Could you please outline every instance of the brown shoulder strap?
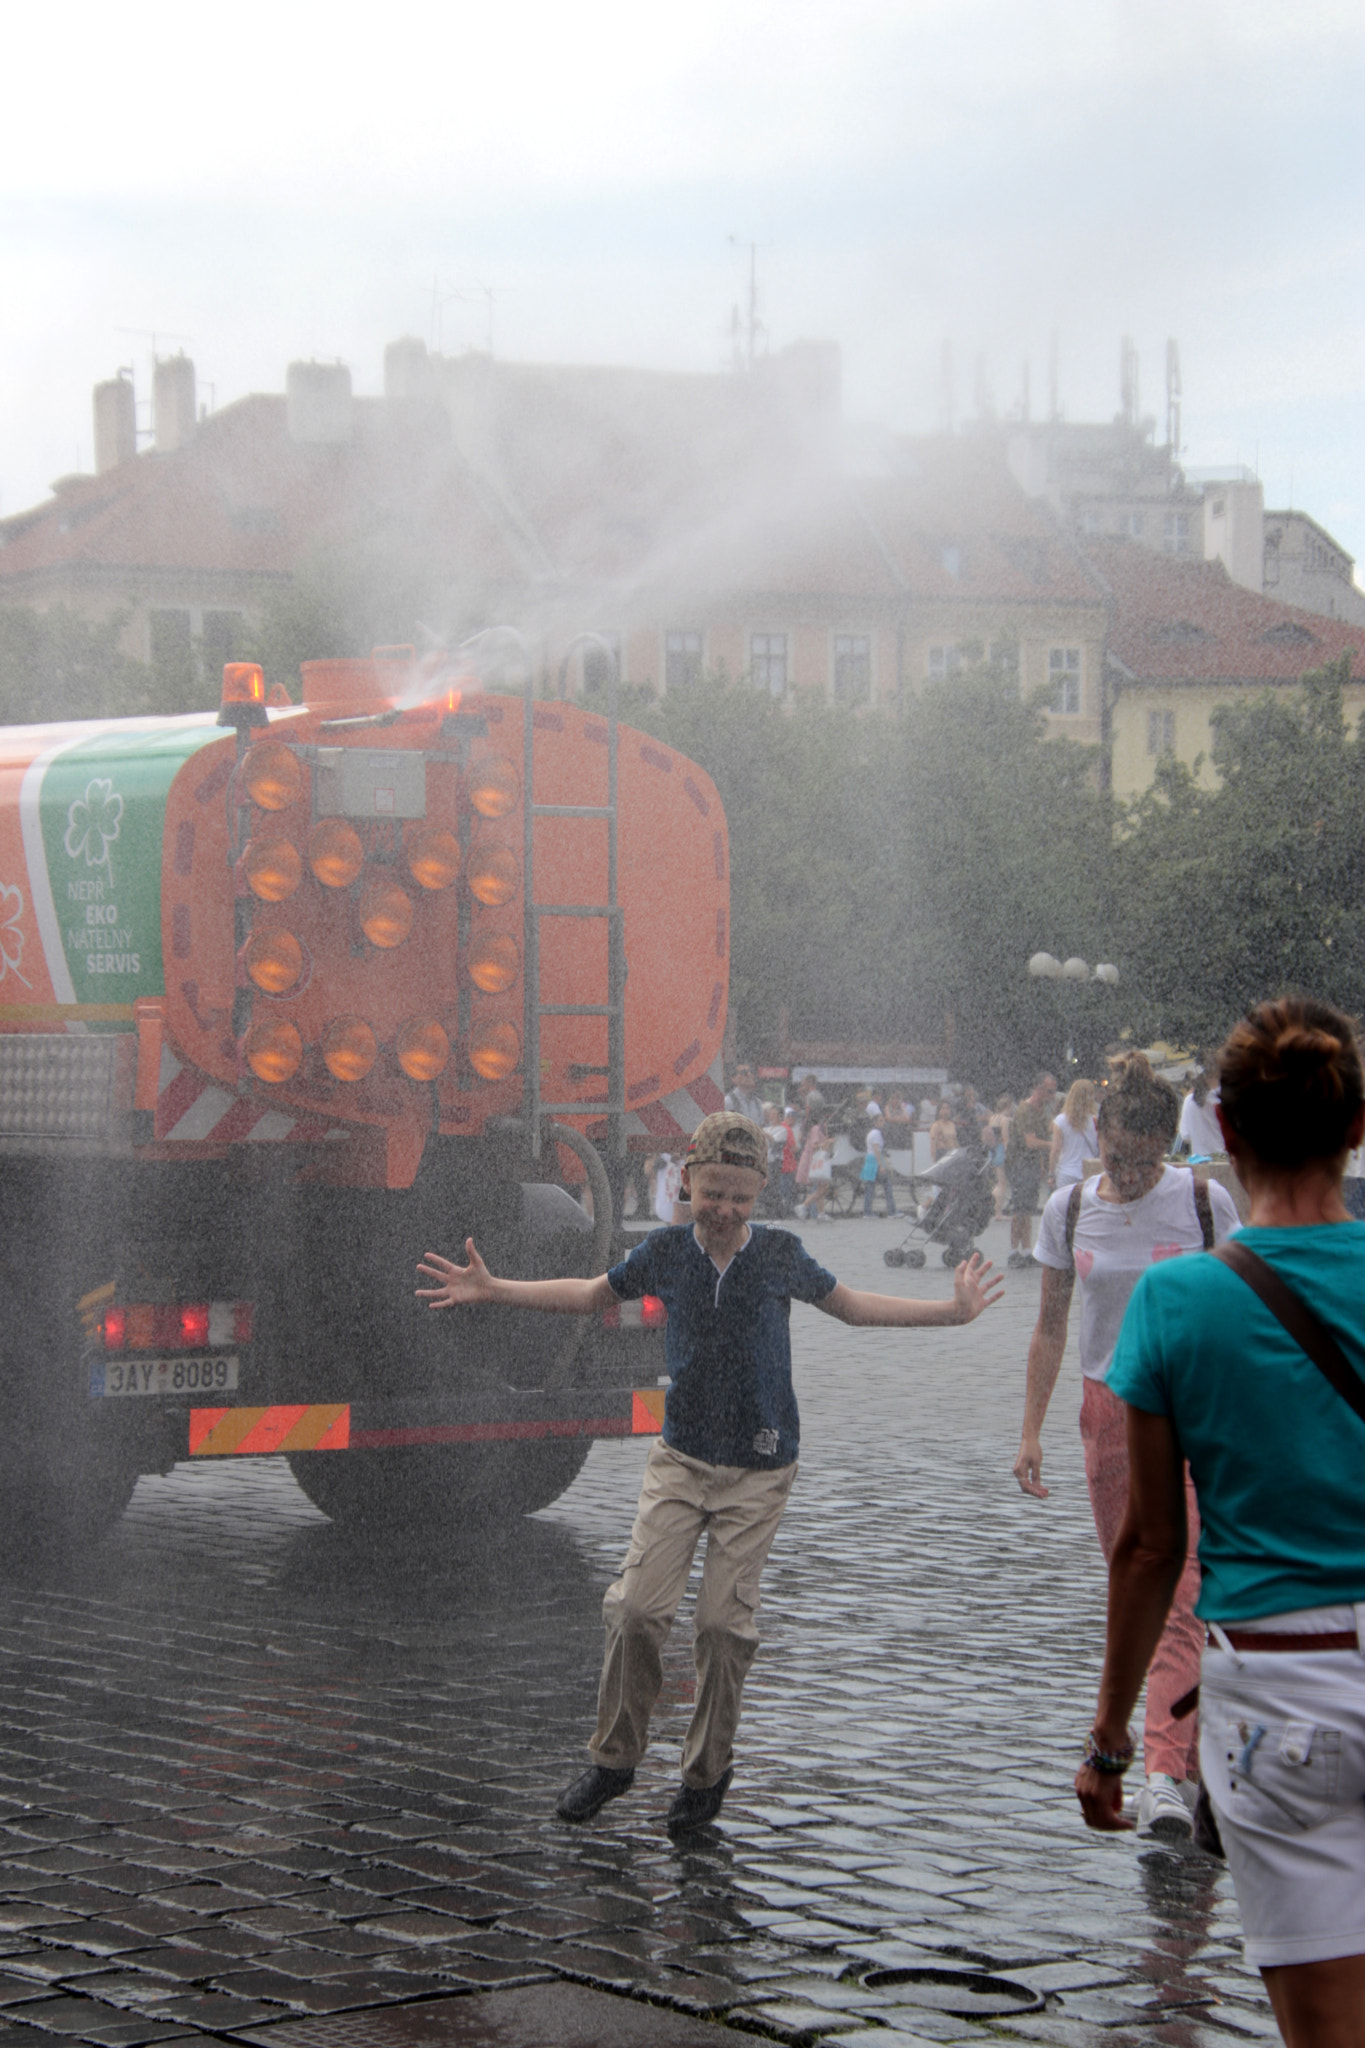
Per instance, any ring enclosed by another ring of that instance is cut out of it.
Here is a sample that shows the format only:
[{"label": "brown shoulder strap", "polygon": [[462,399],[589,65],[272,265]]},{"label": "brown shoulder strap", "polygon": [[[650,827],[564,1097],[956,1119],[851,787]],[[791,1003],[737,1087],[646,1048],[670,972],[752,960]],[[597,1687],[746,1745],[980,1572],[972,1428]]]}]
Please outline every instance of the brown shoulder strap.
[{"label": "brown shoulder strap", "polygon": [[1065,1245],[1074,1270],[1074,1241],[1081,1204],[1083,1183],[1079,1180],[1073,1184],[1067,1207],[1065,1227]]},{"label": "brown shoulder strap", "polygon": [[1362,1422],[1365,1422],[1365,1382],[1350,1364],[1335,1337],[1301,1299],[1261,1257],[1234,1237],[1211,1253],[1249,1285]]},{"label": "brown shoulder strap", "polygon": [[1205,1252],[1213,1250],[1215,1242],[1215,1227],[1208,1180],[1196,1174],[1192,1174],[1194,1205],[1201,1229]]}]

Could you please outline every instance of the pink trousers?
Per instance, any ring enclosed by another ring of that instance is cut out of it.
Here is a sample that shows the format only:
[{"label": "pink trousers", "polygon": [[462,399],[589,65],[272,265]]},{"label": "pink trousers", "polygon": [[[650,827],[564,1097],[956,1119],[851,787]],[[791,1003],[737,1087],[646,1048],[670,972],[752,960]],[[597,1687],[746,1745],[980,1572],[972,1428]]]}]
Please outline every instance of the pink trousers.
[{"label": "pink trousers", "polygon": [[[1198,1776],[1198,1712],[1177,1721],[1172,1717],[1171,1706],[1199,1682],[1205,1630],[1193,1613],[1200,1586],[1197,1550],[1200,1523],[1197,1504],[1187,1465],[1185,1477],[1189,1532],[1187,1556],[1169,1615],[1148,1672],[1143,1747],[1144,1771],[1163,1772],[1177,1780]],[[1106,1561],[1110,1561],[1127,1503],[1129,1475],[1124,1404],[1101,1381],[1085,1378],[1080,1422],[1088,1487],[1096,1528]]]}]

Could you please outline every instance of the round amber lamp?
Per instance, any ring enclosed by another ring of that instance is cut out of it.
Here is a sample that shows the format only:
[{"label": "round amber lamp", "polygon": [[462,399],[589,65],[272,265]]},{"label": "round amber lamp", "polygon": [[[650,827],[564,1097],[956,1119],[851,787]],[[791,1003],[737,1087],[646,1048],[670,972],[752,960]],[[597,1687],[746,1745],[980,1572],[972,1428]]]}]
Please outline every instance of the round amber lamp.
[{"label": "round amber lamp", "polygon": [[511,761],[503,757],[493,757],[473,764],[468,771],[467,790],[470,803],[481,816],[491,819],[499,819],[509,814],[518,804],[520,793],[520,781],[516,770]]},{"label": "round amber lamp", "polygon": [[309,865],[317,879],[325,888],[337,889],[347,887],[360,873],[364,860],[362,843],[354,827],[345,820],[333,817],[320,820],[310,834],[308,846]]},{"label": "round amber lamp", "polygon": [[510,935],[490,934],[477,939],[471,945],[467,958],[468,977],[476,987],[486,994],[503,994],[514,985],[520,972],[520,953],[516,942]]},{"label": "round amber lamp", "polygon": [[414,1081],[427,1082],[435,1080],[446,1068],[450,1055],[450,1040],[444,1028],[434,1019],[416,1018],[407,1021],[398,1031],[395,1048],[398,1063],[403,1072]]},{"label": "round amber lamp", "polygon": [[291,1021],[277,1018],[253,1023],[247,1034],[244,1045],[244,1054],[247,1066],[256,1078],[271,1085],[288,1081],[296,1072],[301,1062],[303,1048],[300,1032]]},{"label": "round amber lamp", "polygon": [[295,988],[303,972],[305,954],[299,941],[289,930],[279,928],[255,932],[246,944],[244,959],[247,975],[256,988],[269,995],[280,996]]},{"label": "round amber lamp", "polygon": [[323,1061],[333,1078],[342,1082],[357,1082],[369,1074],[377,1056],[378,1044],[375,1032],[365,1020],[355,1017],[335,1019],[325,1033],[322,1043]]},{"label": "round amber lamp", "polygon": [[519,1036],[514,1026],[503,1020],[476,1025],[469,1036],[469,1063],[481,1078],[491,1081],[504,1080],[514,1073],[519,1063],[521,1049]]},{"label": "round amber lamp", "polygon": [[468,886],[476,900],[488,907],[500,907],[510,902],[520,889],[521,875],[520,864],[514,852],[503,844],[491,843],[475,847],[470,855],[467,870]]},{"label": "round amber lamp", "polygon": [[402,945],[411,932],[415,912],[412,898],[397,884],[382,877],[374,877],[368,882],[362,895],[359,914],[362,931],[371,944],[380,949],[392,949]]},{"label": "round amber lamp", "polygon": [[421,832],[408,847],[408,865],[414,880],[425,890],[439,891],[451,885],[459,874],[461,859],[459,845],[454,833],[442,828],[431,828]]},{"label": "round amber lamp", "polygon": [[297,755],[280,741],[266,741],[250,748],[241,772],[242,783],[250,800],[264,810],[274,812],[283,810],[296,800],[302,787],[303,771]]},{"label": "round amber lamp", "polygon": [[278,902],[287,899],[298,887],[302,878],[302,860],[298,849],[288,840],[276,838],[250,842],[244,857],[244,871],[249,888],[258,899],[268,902]]}]

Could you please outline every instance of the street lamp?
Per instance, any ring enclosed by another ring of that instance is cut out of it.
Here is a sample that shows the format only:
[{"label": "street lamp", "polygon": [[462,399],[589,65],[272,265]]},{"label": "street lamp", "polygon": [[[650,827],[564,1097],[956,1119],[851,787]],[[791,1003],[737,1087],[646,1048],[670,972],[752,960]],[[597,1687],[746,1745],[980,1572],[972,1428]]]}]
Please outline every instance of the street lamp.
[{"label": "street lamp", "polygon": [[1064,1058],[1065,1066],[1069,1071],[1075,1060],[1072,1042],[1073,994],[1076,985],[1093,980],[1109,987],[1117,986],[1120,978],[1117,967],[1111,963],[1101,961],[1093,970],[1081,956],[1071,956],[1063,962],[1047,951],[1040,951],[1029,957],[1028,968],[1029,975],[1036,979],[1072,984],[1066,995],[1058,988],[1057,999],[1066,1035]]}]

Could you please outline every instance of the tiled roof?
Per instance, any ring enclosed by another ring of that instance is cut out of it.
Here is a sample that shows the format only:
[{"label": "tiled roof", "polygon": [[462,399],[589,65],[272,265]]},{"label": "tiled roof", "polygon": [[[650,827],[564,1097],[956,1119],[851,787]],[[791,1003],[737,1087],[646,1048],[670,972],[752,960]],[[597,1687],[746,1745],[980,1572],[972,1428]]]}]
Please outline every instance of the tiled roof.
[{"label": "tiled roof", "polygon": [[1345,653],[1351,656],[1351,678],[1365,681],[1365,629],[1280,603],[1232,582],[1222,564],[1159,554],[1127,539],[1084,541],[1082,552],[1108,592],[1113,609],[1108,650],[1132,676],[1142,681],[1176,683],[1219,681],[1289,683]]},{"label": "tiled roof", "polygon": [[425,436],[416,461],[411,433],[392,430],[378,401],[356,403],[354,436],[341,445],[300,445],[288,436],[284,397],[253,395],[200,422],[192,441],[172,454],[143,453],[98,476],[67,480],[51,501],[0,523],[0,595],[11,578],[61,570],[194,570],[277,576],[290,573],[313,546],[383,534],[451,544],[487,574],[510,578],[518,573],[507,546],[447,440]]}]

